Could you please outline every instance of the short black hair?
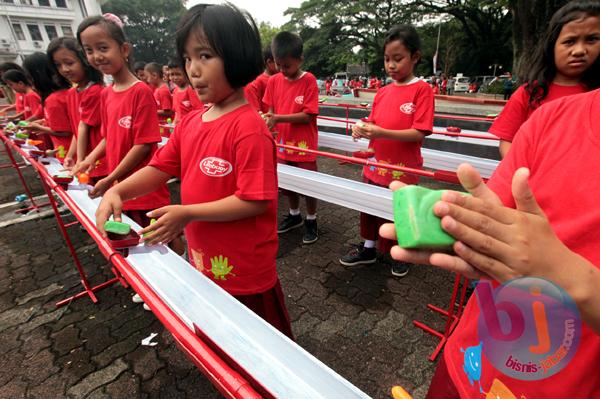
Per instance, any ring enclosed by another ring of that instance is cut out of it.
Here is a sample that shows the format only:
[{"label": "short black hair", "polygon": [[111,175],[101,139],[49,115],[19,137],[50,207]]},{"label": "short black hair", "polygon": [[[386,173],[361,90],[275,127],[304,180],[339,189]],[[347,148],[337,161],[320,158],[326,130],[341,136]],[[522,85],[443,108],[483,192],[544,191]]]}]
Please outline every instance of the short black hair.
[{"label": "short black hair", "polygon": [[40,95],[42,100],[42,105],[49,95],[58,90],[67,89],[71,87],[70,83],[62,76],[57,74],[48,61],[48,58],[46,54],[40,52],[36,52],[26,57],[23,63],[23,67],[28,73],[31,78],[34,87]]},{"label": "short black hair", "polygon": [[264,67],[261,57],[261,48],[260,35],[257,27],[251,15],[228,3],[221,5],[211,5],[201,4],[193,7],[185,13],[179,22],[176,35],[177,54],[181,64],[186,65],[183,56],[185,52],[185,45],[190,34],[206,39],[217,55],[223,60],[225,75],[231,87],[236,89],[243,87],[255,79],[262,71]]},{"label": "short black hair", "polygon": [[415,54],[421,52],[421,41],[419,36],[416,30],[413,26],[409,25],[395,25],[388,31],[385,37],[383,46],[384,52],[386,46],[391,42],[399,40],[410,52],[411,56]]},{"label": "short black hair", "polygon": [[73,37],[60,37],[52,40],[48,46],[47,51],[47,55],[50,66],[56,75],[60,75],[54,63],[53,54],[61,48],[65,48],[75,54],[80,62],[83,66],[87,80],[90,82],[103,84],[103,78],[101,72],[90,66],[78,42]]},{"label": "short black hair", "polygon": [[155,62],[150,62],[145,65],[144,69],[149,69],[151,72],[156,73],[158,74],[161,79],[163,76],[162,66],[159,64]]},{"label": "short black hair", "polygon": [[271,44],[272,53],[274,57],[279,58],[291,57],[297,59],[301,59],[303,54],[303,42],[301,38],[296,34],[287,31],[283,31],[275,35]]},{"label": "short black hair", "polygon": [[1,64],[0,65],[0,75],[9,70],[23,70],[21,66],[13,62],[5,62]]},{"label": "short black hair", "polygon": [[263,60],[265,64],[270,60],[273,60],[273,53],[271,48],[271,44],[270,43],[264,47],[262,53]]},{"label": "short black hair", "polygon": [[184,68],[182,64],[179,59],[171,59],[168,64],[169,69],[174,68],[179,68],[183,70]]},{"label": "short black hair", "polygon": [[143,61],[136,61],[133,66],[133,70],[136,71],[145,69],[146,63]]},{"label": "short black hair", "polygon": [[3,74],[3,80],[5,81],[9,81],[17,83],[21,82],[29,86],[31,86],[32,85],[24,70],[11,69],[6,71]]}]

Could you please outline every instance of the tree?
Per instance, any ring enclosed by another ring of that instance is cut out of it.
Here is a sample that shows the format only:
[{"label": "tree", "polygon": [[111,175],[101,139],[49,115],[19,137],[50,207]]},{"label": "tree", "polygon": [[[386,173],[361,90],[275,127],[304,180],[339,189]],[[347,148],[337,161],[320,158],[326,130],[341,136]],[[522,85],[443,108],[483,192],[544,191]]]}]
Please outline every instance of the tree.
[{"label": "tree", "polygon": [[512,28],[513,26],[513,51],[515,63],[515,68],[521,81],[525,79],[527,72],[525,66],[528,65],[529,57],[533,52],[532,50],[540,43],[543,34],[553,14],[568,1],[565,0],[510,0],[510,7],[513,17]]},{"label": "tree", "polygon": [[351,0],[343,2],[332,0],[309,0],[303,2],[300,7],[287,9],[285,14],[291,16],[291,22],[283,28],[297,31],[305,42],[305,56],[306,64],[318,69],[312,71],[321,74],[330,74],[340,70],[345,70],[345,63],[368,63],[372,70],[381,70],[383,63],[382,45],[385,32],[393,25],[409,21],[410,17],[407,13],[407,8],[398,0]]},{"label": "tree", "polygon": [[261,21],[258,26],[262,44],[263,48],[271,43],[273,38],[280,30],[280,28],[274,27],[270,23]]},{"label": "tree", "polygon": [[512,15],[509,11],[508,0],[493,1],[489,0],[450,0],[446,1],[428,0],[411,0],[405,5],[412,8],[414,13],[420,16],[422,20],[428,20],[445,15],[451,16],[459,25],[455,26],[461,30],[465,37],[460,55],[457,59],[458,65],[461,58],[469,63],[464,68],[474,74],[483,74],[488,72],[488,66],[497,63],[509,67],[512,63],[512,52],[511,29]]},{"label": "tree", "polygon": [[185,1],[179,0],[110,0],[102,6],[103,12],[109,12],[119,16],[125,24],[124,30],[134,49],[133,54],[134,59],[149,62],[155,61],[165,65],[175,54],[175,34],[177,23],[185,11]]}]

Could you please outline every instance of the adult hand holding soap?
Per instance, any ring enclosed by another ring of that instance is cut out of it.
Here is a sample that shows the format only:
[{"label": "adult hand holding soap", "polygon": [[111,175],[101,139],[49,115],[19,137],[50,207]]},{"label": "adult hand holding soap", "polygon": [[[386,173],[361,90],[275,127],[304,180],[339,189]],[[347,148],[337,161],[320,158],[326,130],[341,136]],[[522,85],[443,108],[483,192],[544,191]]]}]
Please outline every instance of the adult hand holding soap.
[{"label": "adult hand holding soap", "polygon": [[433,209],[434,204],[440,200],[444,190],[432,190],[414,185],[409,185],[393,192],[394,221],[399,247],[410,249],[451,249],[455,239],[444,231],[441,226],[441,220],[434,214]]}]

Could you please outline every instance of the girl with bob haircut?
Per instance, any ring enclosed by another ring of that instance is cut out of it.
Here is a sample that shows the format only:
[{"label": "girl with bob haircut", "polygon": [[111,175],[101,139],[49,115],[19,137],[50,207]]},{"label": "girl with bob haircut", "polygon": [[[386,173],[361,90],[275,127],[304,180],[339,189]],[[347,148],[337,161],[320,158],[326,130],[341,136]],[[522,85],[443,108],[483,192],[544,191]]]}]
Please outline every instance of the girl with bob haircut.
[{"label": "girl with bob haircut", "polygon": [[178,57],[182,60],[191,84],[203,102],[214,104],[208,109],[189,112],[177,125],[168,143],[158,151],[149,165],[107,191],[97,211],[97,225],[100,229],[112,214],[119,221],[123,201],[139,196],[163,184],[174,175],[181,179],[181,204],[164,207],[148,213],[157,222],[139,232],[149,236],[144,240],[149,244],[166,242],[179,235],[184,228],[191,262],[193,266],[287,336],[292,337],[291,327],[275,265],[278,243],[276,229],[277,187],[275,143],[263,120],[246,101],[243,88],[261,72],[262,66],[259,32],[251,17],[230,4],[192,7],[182,18],[177,29]]}]

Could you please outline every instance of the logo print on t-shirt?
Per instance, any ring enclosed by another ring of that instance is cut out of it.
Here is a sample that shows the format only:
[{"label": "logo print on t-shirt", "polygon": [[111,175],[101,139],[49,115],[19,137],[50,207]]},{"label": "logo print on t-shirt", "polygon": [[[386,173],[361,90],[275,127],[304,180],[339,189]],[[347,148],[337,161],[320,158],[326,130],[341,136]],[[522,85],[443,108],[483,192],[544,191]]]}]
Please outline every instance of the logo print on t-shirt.
[{"label": "logo print on t-shirt", "polygon": [[188,107],[190,107],[191,104],[190,101],[185,100],[181,102],[183,106]]},{"label": "logo print on t-shirt", "polygon": [[121,118],[118,121],[119,126],[128,129],[131,127],[132,117],[130,116],[125,116]]},{"label": "logo print on t-shirt", "polygon": [[207,157],[202,160],[199,165],[200,169],[205,175],[213,177],[222,177],[227,175],[233,171],[233,167],[229,161],[216,157]]},{"label": "logo print on t-shirt", "polygon": [[414,103],[410,102],[406,103],[405,103],[400,106],[400,111],[408,115],[413,114],[416,110]]},{"label": "logo print on t-shirt", "polygon": [[304,96],[297,96],[294,100],[296,104],[302,105],[304,101]]}]

